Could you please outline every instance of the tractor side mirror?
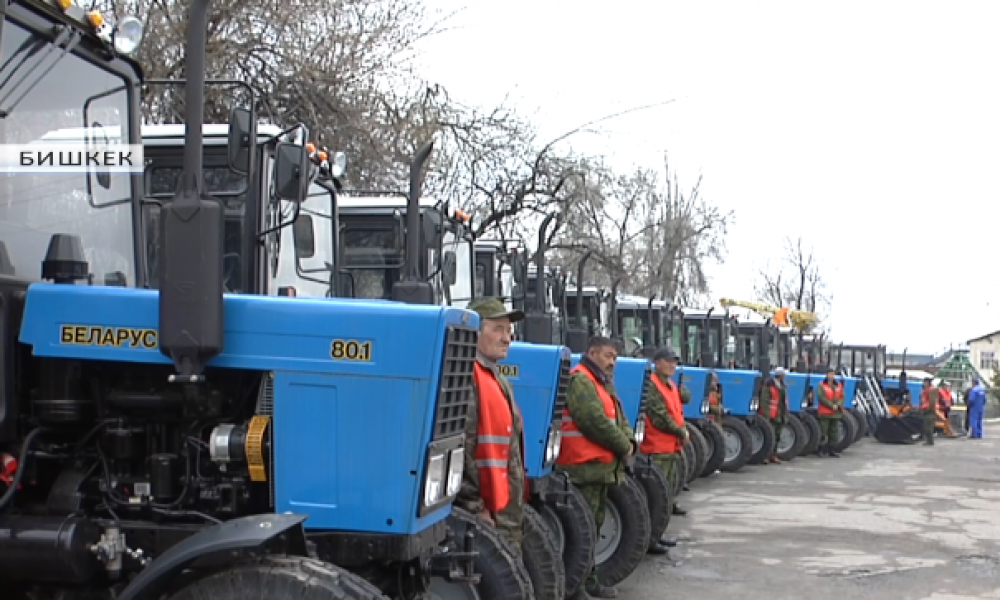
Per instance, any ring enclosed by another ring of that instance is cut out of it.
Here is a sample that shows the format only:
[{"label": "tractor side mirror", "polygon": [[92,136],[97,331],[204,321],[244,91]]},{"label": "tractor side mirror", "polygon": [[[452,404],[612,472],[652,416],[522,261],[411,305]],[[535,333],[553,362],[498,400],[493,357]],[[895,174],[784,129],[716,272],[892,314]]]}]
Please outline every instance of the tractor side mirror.
[{"label": "tractor side mirror", "polygon": [[442,276],[446,285],[450,286],[454,285],[457,280],[457,259],[455,251],[447,250],[442,255],[442,265],[441,263]]},{"label": "tractor side mirror", "polygon": [[307,148],[303,145],[287,142],[279,142],[276,147],[274,172],[275,190],[277,197],[282,200],[297,202],[301,202],[306,196],[309,180],[309,154]]},{"label": "tractor side mirror", "polygon": [[525,276],[526,272],[523,254],[520,252],[513,252],[510,256],[510,261],[513,281],[521,285],[525,284]]},{"label": "tractor side mirror", "polygon": [[245,175],[249,172],[250,162],[250,150],[254,136],[254,124],[251,113],[248,109],[240,107],[233,107],[230,114],[228,129],[228,157],[229,167],[233,172]]}]

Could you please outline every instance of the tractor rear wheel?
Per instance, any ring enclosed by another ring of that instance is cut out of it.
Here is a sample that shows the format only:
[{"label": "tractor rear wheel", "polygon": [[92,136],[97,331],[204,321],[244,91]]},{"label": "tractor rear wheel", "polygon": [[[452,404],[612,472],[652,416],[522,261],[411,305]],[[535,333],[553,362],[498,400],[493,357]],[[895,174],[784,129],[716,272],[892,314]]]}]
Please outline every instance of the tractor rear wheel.
[{"label": "tractor rear wheel", "polygon": [[649,546],[652,546],[658,542],[668,527],[671,515],[670,507],[672,496],[671,485],[666,476],[652,460],[649,455],[641,455],[637,458],[634,473],[636,481],[640,483],[646,497],[651,526]]},{"label": "tractor rear wheel", "polygon": [[711,456],[711,451],[703,433],[700,428],[692,424],[687,427],[690,435],[690,441],[695,451],[697,459],[691,481],[700,477],[704,470],[707,463]]},{"label": "tractor rear wheel", "polygon": [[[605,515],[595,555],[598,581],[604,585],[612,586],[622,582],[634,572],[647,552],[651,526],[647,500],[640,486],[631,475],[626,475],[621,484],[609,486]],[[498,599],[504,596],[491,596]]]},{"label": "tractor rear wheel", "polygon": [[696,476],[695,470],[697,466],[698,460],[697,451],[694,446],[692,440],[689,439],[688,443],[684,444],[682,451],[684,458],[685,468],[684,475],[681,482],[685,485],[689,484]]},{"label": "tractor rear wheel", "polygon": [[855,418],[858,424],[858,438],[864,437],[868,435],[868,426],[867,415],[855,406],[854,408],[849,409]]},{"label": "tractor rear wheel", "polygon": [[378,588],[361,577],[332,564],[306,557],[292,556],[267,556],[259,559],[242,562],[222,568],[188,583],[178,591],[168,596],[169,600],[200,600],[206,598],[234,599],[239,598],[265,598],[279,600],[379,600],[386,598]]},{"label": "tractor rear wheel", "polygon": [[856,424],[852,416],[845,412],[842,418],[837,420],[835,424],[834,436],[835,440],[831,445],[833,450],[838,453],[845,451],[853,441],[856,428]]}]

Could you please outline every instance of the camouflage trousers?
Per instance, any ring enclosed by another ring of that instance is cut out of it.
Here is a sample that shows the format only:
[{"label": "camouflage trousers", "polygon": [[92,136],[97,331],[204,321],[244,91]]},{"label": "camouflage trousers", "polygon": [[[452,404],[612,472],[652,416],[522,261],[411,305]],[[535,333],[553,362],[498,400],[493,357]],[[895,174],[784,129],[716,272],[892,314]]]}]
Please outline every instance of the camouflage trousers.
[{"label": "camouflage trousers", "polygon": [[[652,462],[664,475],[669,483],[671,491],[678,489],[677,483],[677,479],[679,475],[677,465],[678,453],[657,453],[650,455]],[[673,493],[671,493],[668,508],[667,506],[668,514],[672,512],[676,499]]]},{"label": "camouflage trousers", "polygon": [[931,445],[934,445],[934,432],[936,424],[936,413],[932,410],[923,412],[923,419],[922,436],[925,442]]},{"label": "camouflage trousers", "polygon": [[496,528],[503,538],[508,541],[513,551],[520,556],[524,532],[524,511],[523,502],[517,501],[517,497],[513,497],[506,507],[500,511],[495,516]]},{"label": "camouflage trousers", "polygon": [[[599,539],[601,529],[604,522],[609,488],[610,484],[578,484],[576,486],[586,502],[594,517],[596,533]],[[597,576],[597,564],[593,565],[587,578],[587,584],[591,586],[598,583]]]},{"label": "camouflage trousers", "polygon": [[775,438],[775,446],[774,450],[776,453],[778,444],[780,441],[782,431],[785,424],[781,418],[776,419],[770,419],[770,423],[774,432]]},{"label": "camouflage trousers", "polygon": [[820,426],[820,445],[821,447],[833,445],[836,441],[836,433],[837,429],[836,424],[838,419],[826,416],[819,416],[818,418]]}]

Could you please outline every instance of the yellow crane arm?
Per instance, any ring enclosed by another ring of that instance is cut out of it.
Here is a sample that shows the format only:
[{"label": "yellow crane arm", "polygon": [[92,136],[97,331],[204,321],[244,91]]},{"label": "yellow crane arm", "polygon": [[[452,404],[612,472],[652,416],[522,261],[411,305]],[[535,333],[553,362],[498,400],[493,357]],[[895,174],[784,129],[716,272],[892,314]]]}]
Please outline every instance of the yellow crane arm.
[{"label": "yellow crane arm", "polygon": [[811,312],[783,307],[778,307],[761,303],[723,298],[719,302],[724,308],[739,307],[750,309],[765,317],[770,317],[777,326],[792,326],[803,332],[807,332],[819,322],[818,316]]}]

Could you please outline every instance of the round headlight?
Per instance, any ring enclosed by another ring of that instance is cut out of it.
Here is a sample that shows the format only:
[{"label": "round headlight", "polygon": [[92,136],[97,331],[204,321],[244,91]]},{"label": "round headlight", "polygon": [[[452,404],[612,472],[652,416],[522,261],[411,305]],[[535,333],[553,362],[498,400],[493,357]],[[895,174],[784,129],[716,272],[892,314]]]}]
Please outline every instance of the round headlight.
[{"label": "round headlight", "polygon": [[114,31],[114,46],[117,52],[127,55],[132,54],[140,45],[143,35],[143,24],[139,19],[133,16],[125,16],[117,25]]},{"label": "round headlight", "polygon": [[801,404],[801,408],[804,409],[808,408],[808,400],[804,399]]},{"label": "round headlight", "polygon": [[707,399],[703,401],[701,408],[701,414],[708,414],[710,410],[710,404],[708,400]]},{"label": "round headlight", "polygon": [[645,419],[640,419],[636,426],[635,433],[635,441],[640,444],[643,442],[645,433]]}]

